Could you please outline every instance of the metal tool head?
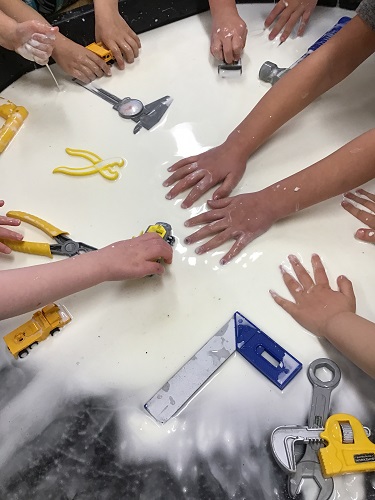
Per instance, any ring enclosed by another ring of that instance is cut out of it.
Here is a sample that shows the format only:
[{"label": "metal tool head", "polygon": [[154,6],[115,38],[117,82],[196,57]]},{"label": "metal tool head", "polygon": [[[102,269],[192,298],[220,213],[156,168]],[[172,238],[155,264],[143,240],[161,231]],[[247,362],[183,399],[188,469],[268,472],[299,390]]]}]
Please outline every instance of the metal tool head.
[{"label": "metal tool head", "polygon": [[153,127],[159,122],[166,112],[171,104],[172,104],[173,100],[170,96],[165,96],[144,106],[144,112],[140,115],[131,119],[137,123],[133,131],[134,134],[138,133],[142,127],[149,131]]},{"label": "metal tool head", "polygon": [[329,500],[333,494],[334,488],[334,483],[332,478],[324,478],[320,466],[319,461],[311,460],[306,460],[303,465],[303,475],[300,474],[297,466],[297,473],[291,476],[288,482],[288,490],[289,494],[293,499],[297,497],[301,490],[305,479],[313,479],[319,488],[319,492],[316,500]]},{"label": "metal tool head", "polygon": [[[307,373],[308,378],[311,383],[315,386],[333,389],[337,387],[341,379],[341,371],[337,364],[333,361],[327,358],[319,358],[310,363]],[[321,368],[327,368],[332,375],[332,377],[330,380],[324,381],[317,376],[316,371]]]},{"label": "metal tool head", "polygon": [[[312,400],[307,424],[309,428],[323,428],[329,415],[330,405],[330,398],[332,390],[337,386],[341,378],[341,372],[336,363],[329,359],[325,358],[319,358],[311,363],[308,369],[307,376],[313,387]],[[297,464],[295,472],[289,477],[288,486],[290,495],[294,498],[300,493],[305,478],[314,479],[319,488],[319,494],[317,500],[328,500],[332,494],[334,486],[332,479],[323,477],[318,458],[318,452],[321,444],[315,442],[307,444],[305,452],[302,458]],[[317,370],[321,368],[325,368],[329,370],[332,375],[329,380],[323,381],[317,374]]]},{"label": "metal tool head", "polygon": [[164,385],[143,407],[159,422],[163,424],[179,411],[219,368],[236,350],[234,317],[232,317],[223,327],[219,329],[211,339],[169,380]]},{"label": "metal tool head", "polygon": [[263,63],[259,71],[259,79],[267,83],[271,83],[273,85],[290,69],[286,68],[280,68],[274,63],[270,61],[265,61],[267,62]]},{"label": "metal tool head", "polygon": [[218,65],[218,74],[223,78],[235,78],[242,75],[242,63],[240,58],[238,61],[234,61],[233,63],[229,64],[224,61],[224,62]]},{"label": "metal tool head", "polygon": [[54,238],[59,243],[54,245],[50,245],[50,249],[52,254],[56,255],[60,255],[70,257],[97,250],[98,249],[94,247],[81,242],[77,242],[73,240],[67,236],[63,235],[59,235]]},{"label": "metal tool head", "polygon": [[281,468],[288,473],[296,472],[295,444],[298,442],[302,443],[313,442],[323,442],[319,435],[324,429],[317,428],[311,429],[305,426],[289,425],[291,426],[280,426],[275,429],[274,430],[271,435],[271,449],[276,460]]}]

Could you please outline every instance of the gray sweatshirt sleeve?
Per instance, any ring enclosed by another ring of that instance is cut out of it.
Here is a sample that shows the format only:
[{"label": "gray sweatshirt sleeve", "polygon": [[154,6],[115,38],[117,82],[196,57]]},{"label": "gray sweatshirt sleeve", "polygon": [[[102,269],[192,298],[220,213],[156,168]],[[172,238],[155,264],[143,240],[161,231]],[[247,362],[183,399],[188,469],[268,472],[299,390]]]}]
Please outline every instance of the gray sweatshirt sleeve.
[{"label": "gray sweatshirt sleeve", "polygon": [[360,18],[374,30],[375,30],[375,0],[363,0],[358,7],[356,11]]}]

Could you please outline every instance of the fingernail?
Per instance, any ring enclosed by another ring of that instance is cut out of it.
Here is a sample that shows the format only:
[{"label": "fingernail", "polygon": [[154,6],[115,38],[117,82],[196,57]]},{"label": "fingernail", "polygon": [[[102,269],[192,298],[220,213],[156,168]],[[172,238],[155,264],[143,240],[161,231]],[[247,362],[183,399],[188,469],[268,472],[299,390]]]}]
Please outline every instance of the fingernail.
[{"label": "fingernail", "polygon": [[17,240],[22,240],[23,239],[23,235],[19,234],[17,234],[16,237]]},{"label": "fingernail", "polygon": [[168,182],[166,181],[165,181],[161,184],[165,187],[169,186],[168,185]]},{"label": "fingernail", "polygon": [[222,259],[218,262],[220,262],[220,265],[226,265],[226,261],[223,259]]},{"label": "fingernail", "polygon": [[186,209],[187,207],[184,202],[181,204],[181,208]]},{"label": "fingernail", "polygon": [[292,254],[291,254],[288,256],[289,260],[296,262],[299,262],[299,260],[296,255]]},{"label": "fingernail", "polygon": [[170,193],[167,193],[165,196],[165,198],[169,200],[173,198],[172,197]]},{"label": "fingernail", "polygon": [[361,238],[363,238],[365,234],[365,230],[364,229],[360,229],[356,231],[355,236]]},{"label": "fingernail", "polygon": [[167,171],[171,172],[169,171],[172,171],[172,167],[169,167],[168,166]]},{"label": "fingernail", "polygon": [[188,237],[184,239],[184,243],[186,244],[190,244],[190,240]]},{"label": "fingernail", "polygon": [[279,268],[280,270],[283,274],[287,273],[287,272],[283,265],[280,265]]},{"label": "fingernail", "polygon": [[201,248],[202,247],[198,247],[195,251],[196,254],[201,255],[203,252]]},{"label": "fingernail", "polygon": [[270,289],[269,292],[273,298],[274,297],[278,294],[274,291],[274,290]]}]

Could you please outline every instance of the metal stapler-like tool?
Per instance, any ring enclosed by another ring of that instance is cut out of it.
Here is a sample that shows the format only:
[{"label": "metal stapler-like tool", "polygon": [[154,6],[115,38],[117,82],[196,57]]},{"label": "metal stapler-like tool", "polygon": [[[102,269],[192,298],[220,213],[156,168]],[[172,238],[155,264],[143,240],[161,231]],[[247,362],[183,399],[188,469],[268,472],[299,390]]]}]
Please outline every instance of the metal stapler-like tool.
[{"label": "metal stapler-like tool", "polygon": [[133,130],[134,134],[138,133],[142,128],[149,130],[159,122],[166,112],[174,100],[169,96],[165,96],[150,103],[145,105],[138,99],[127,97],[122,99],[101,88],[93,86],[89,84],[87,85],[77,79],[73,79],[73,81],[87,90],[103,99],[107,102],[109,102],[122,118],[129,119],[137,123]]}]

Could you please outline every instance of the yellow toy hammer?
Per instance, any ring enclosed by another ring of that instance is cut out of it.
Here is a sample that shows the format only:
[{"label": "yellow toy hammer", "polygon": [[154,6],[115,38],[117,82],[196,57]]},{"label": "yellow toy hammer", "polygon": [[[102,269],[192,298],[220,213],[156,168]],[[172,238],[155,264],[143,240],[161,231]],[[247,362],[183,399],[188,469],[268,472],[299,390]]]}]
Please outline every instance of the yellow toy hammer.
[{"label": "yellow toy hammer", "polygon": [[375,444],[369,440],[361,423],[353,416],[346,414],[335,414],[327,419],[324,431],[319,436],[329,444],[319,450],[319,458],[324,476],[329,477],[339,474],[366,472],[375,471]]},{"label": "yellow toy hammer", "polygon": [[17,106],[9,101],[5,101],[2,97],[0,103],[4,100],[5,102],[4,104],[0,104],[0,116],[6,120],[2,127],[0,129],[0,154],[4,151],[19,129],[28,115],[28,111],[22,106]]}]

